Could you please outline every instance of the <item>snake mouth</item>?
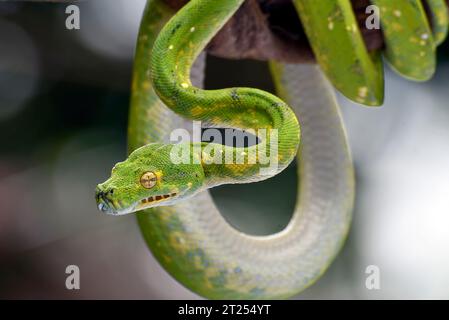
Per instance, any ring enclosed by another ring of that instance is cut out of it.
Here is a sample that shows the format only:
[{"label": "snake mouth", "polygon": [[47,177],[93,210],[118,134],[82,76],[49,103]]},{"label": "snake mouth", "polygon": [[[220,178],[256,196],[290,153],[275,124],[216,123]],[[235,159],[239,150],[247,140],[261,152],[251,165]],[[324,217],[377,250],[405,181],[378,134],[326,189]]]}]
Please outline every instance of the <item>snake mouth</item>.
[{"label": "snake mouth", "polygon": [[122,209],[114,204],[113,202],[108,199],[101,198],[103,199],[98,200],[98,204],[97,206],[99,210],[107,214],[112,215],[121,215],[131,212],[128,210]]},{"label": "snake mouth", "polygon": [[162,202],[166,202],[173,199],[174,198],[179,194],[177,193],[171,193],[169,194],[157,195],[142,199],[137,205],[135,209],[140,210],[152,207]]},{"label": "snake mouth", "polygon": [[145,198],[139,201],[132,206],[125,208],[121,207],[117,205],[112,201],[104,197],[98,197],[98,209],[106,214],[118,216],[119,215],[123,215],[134,212],[146,209],[157,206],[161,204],[168,205],[180,194],[176,193],[171,193],[169,194],[157,195]]}]

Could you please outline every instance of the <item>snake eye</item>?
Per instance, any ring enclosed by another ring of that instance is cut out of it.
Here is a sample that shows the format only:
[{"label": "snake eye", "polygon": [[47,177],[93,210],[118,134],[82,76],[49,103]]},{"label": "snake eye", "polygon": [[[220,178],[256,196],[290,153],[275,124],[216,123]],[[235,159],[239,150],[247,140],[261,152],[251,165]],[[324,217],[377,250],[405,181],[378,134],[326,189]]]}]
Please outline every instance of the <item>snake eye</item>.
[{"label": "snake eye", "polygon": [[150,171],[148,172],[146,172],[141,176],[140,181],[141,184],[144,188],[149,189],[153,188],[156,184],[157,180],[157,177],[155,173]]}]

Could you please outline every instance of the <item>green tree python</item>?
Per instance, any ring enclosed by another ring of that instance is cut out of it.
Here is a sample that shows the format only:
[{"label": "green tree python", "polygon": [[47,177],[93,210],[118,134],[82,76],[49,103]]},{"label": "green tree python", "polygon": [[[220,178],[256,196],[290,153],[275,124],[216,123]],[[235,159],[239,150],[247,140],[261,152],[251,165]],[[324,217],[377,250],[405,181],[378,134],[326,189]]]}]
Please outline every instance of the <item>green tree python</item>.
[{"label": "green tree python", "polygon": [[[367,106],[382,105],[384,91],[382,53],[367,51],[349,0],[316,1],[293,0],[319,65],[269,63],[278,96],[253,88],[232,88],[217,90],[202,90],[201,86],[204,63],[203,49],[245,0],[192,0],[176,13],[160,0],[149,0],[145,10],[137,42],[128,135],[130,153],[127,160],[115,165],[110,178],[96,188],[97,207],[105,213],[117,215],[139,211],[137,218],[144,237],[153,254],[163,267],[183,285],[204,297],[215,299],[274,299],[287,298],[297,294],[312,284],[324,273],[342,246],[349,228],[354,197],[354,174],[341,117],[328,79],[347,98]],[[378,7],[386,45],[383,56],[393,68],[404,77],[418,81],[428,80],[435,71],[435,47],[444,40],[448,29],[448,13],[443,0],[428,0],[429,16],[420,0],[371,0]],[[287,227],[279,233],[267,236],[253,236],[235,230],[221,215],[207,190],[218,185],[261,181],[280,173],[297,155],[299,190],[294,213]],[[258,143],[241,147],[196,141],[172,143],[167,140],[173,130],[190,127],[184,119],[201,121],[209,126],[229,127],[255,131]],[[173,158],[182,154],[182,161],[175,163]]]}]

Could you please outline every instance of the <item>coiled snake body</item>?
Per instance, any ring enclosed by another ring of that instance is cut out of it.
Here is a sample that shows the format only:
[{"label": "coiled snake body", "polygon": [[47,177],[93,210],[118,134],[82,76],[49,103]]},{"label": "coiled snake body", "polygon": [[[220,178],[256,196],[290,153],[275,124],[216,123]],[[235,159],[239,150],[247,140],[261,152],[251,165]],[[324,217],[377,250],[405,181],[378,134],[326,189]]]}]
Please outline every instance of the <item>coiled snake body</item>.
[{"label": "coiled snake body", "polygon": [[[169,273],[188,288],[207,298],[260,299],[291,297],[310,285],[325,271],[341,247],[350,224],[354,193],[354,176],[342,122],[330,85],[316,65],[286,65],[271,61],[270,68],[279,98],[257,89],[237,88],[209,91],[200,89],[205,57],[199,53],[245,0],[192,0],[175,15],[161,0],[149,0],[145,10],[138,41],[135,63],[129,129],[129,158],[113,168],[111,178],[97,187],[96,194],[99,209],[109,214],[122,214],[143,210],[137,217],[145,239],[154,255]],[[380,52],[369,53],[365,47],[348,0],[322,1],[294,0],[320,67],[338,90],[351,99],[366,105],[380,105],[383,100],[383,74]],[[240,232],[229,225],[219,213],[207,189],[224,183],[247,183],[267,179],[281,171],[298,155],[299,190],[295,212],[288,226],[281,232],[268,236],[251,236]],[[447,11],[442,0],[428,0],[433,16],[433,34],[420,0],[374,0],[384,15],[383,25],[387,47],[385,55],[395,69],[408,78],[425,81],[433,74],[435,66],[435,45],[443,40],[447,31]],[[233,127],[243,129],[266,130],[255,146],[239,147],[194,142],[170,144],[167,140],[172,130],[189,127],[183,118],[202,121],[210,126]],[[274,169],[261,162],[260,149],[277,164]],[[173,164],[173,154],[188,153],[187,162]]]}]

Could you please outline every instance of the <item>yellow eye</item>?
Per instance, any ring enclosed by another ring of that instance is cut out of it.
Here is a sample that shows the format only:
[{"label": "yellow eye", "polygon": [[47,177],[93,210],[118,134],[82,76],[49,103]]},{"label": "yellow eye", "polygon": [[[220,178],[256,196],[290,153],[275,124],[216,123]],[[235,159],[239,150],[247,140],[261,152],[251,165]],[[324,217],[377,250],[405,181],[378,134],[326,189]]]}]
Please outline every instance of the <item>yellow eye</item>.
[{"label": "yellow eye", "polygon": [[140,181],[141,184],[144,188],[149,189],[153,188],[156,184],[157,180],[157,177],[155,173],[150,171],[148,172],[146,172],[141,176]]}]

